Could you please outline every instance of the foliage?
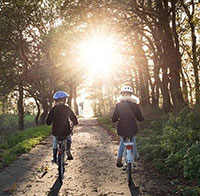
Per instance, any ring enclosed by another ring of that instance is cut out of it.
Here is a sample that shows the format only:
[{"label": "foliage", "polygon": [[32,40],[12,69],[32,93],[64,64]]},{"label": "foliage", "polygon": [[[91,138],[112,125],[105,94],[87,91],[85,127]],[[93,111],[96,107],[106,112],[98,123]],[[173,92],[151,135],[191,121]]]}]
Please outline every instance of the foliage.
[{"label": "foliage", "polygon": [[[177,187],[177,191],[182,193],[184,195],[200,195],[200,188],[199,190],[200,183],[200,133],[199,135],[200,127],[199,110],[200,106],[198,105],[192,108],[187,107],[178,112],[169,114],[162,117],[161,115],[150,121],[148,119],[141,124],[142,129],[137,136],[137,142],[139,151],[144,157],[145,161],[149,161],[153,162],[156,167],[162,172],[168,173],[170,177],[180,179],[180,183],[181,184],[181,179],[185,178],[190,181],[191,186]],[[98,122],[105,123],[105,126],[111,129],[114,129],[112,123],[109,119],[101,117]]]},{"label": "foliage", "polygon": [[[22,85],[24,90],[29,97],[33,97],[39,104],[36,104],[43,108],[40,118],[40,123],[44,123],[44,120],[52,103],[52,95],[56,90],[61,89],[68,91],[73,98],[76,99],[76,94],[73,92],[84,79],[84,75],[85,70],[78,66],[77,61],[77,48],[74,48],[74,44],[72,40],[76,40],[74,25],[70,18],[75,14],[74,13],[70,15],[67,12],[73,7],[75,2],[68,3],[63,0],[58,1],[52,0],[42,1],[44,0],[32,1],[20,1],[10,0],[12,1],[1,2],[0,9],[0,23],[3,28],[0,29],[0,37],[3,37],[0,41],[0,98],[18,89],[19,84]],[[67,18],[65,22],[65,14]]]},{"label": "foliage", "polygon": [[[152,134],[145,145],[141,144],[141,149],[144,154],[149,153],[148,157],[154,157],[153,161],[161,164],[162,170],[169,171],[179,171],[179,175],[180,174],[190,179],[195,179],[200,180],[199,159],[199,150],[198,150],[200,139],[199,131],[200,127],[200,122],[199,117],[198,106],[197,106],[190,110],[189,108],[183,110],[177,114],[173,114],[169,115],[169,119],[164,122],[158,118],[156,122],[152,122],[152,126],[150,128]],[[148,146],[145,150],[145,146],[151,145],[153,144],[153,148],[157,150],[147,152]],[[157,127],[161,127],[162,128],[158,131]]]},{"label": "foliage", "polygon": [[[193,186],[184,189],[178,188],[176,189],[182,190],[183,195],[200,195],[200,189],[194,187],[196,183],[200,186],[200,138],[199,131],[200,129],[199,104],[191,109],[187,107],[179,112],[169,114],[167,119],[161,117],[153,121],[152,122],[150,127],[146,128],[146,131],[140,133],[138,137],[138,146],[141,152],[144,156],[147,161],[153,161],[156,167],[160,170],[168,173],[172,176],[179,179],[184,178],[190,181]],[[143,138],[146,138],[145,142]]]},{"label": "foliage", "polygon": [[198,196],[200,193],[200,187],[198,186],[179,186],[178,188],[182,195],[185,196]]},{"label": "foliage", "polygon": [[28,121],[26,122],[30,122],[34,121],[35,117],[34,115],[26,115],[24,118],[25,122]]},{"label": "foliage", "polygon": [[124,1],[120,0],[102,1],[72,1],[56,0],[20,1],[11,0],[9,1],[2,1],[0,7],[0,26],[1,24],[0,34],[1,38],[0,43],[0,98],[12,92],[21,83],[28,94],[40,103],[43,110],[42,120],[43,122],[52,103],[52,93],[58,89],[63,89],[69,91],[71,95],[69,105],[73,96],[75,103],[78,89],[86,77],[87,69],[82,67],[79,57],[80,42],[99,34],[103,34],[114,37],[120,45],[119,49],[123,56],[123,62],[119,68],[116,64],[108,78],[102,78],[103,82],[98,82],[98,78],[95,77],[95,82],[89,81],[91,86],[89,95],[93,103],[92,105],[97,115],[106,113],[109,114],[112,110],[121,85],[126,84],[132,86],[136,95],[139,96],[143,105],[151,105],[161,106],[165,111],[170,111],[177,106],[186,102],[186,104],[193,103],[197,97],[199,90],[198,66],[199,60],[199,28],[198,26],[200,18],[199,11],[199,5],[196,0],[191,2],[162,0],[158,1]]},{"label": "foliage", "polygon": [[36,127],[21,131],[18,131],[13,134],[11,134],[8,136],[4,136],[0,145],[0,148],[3,149],[3,152],[4,153],[0,154],[0,167],[8,165],[8,164],[14,160],[20,155],[25,152],[27,152],[29,151],[37,144],[43,139],[50,134],[51,129],[47,126],[38,126],[40,127]]}]

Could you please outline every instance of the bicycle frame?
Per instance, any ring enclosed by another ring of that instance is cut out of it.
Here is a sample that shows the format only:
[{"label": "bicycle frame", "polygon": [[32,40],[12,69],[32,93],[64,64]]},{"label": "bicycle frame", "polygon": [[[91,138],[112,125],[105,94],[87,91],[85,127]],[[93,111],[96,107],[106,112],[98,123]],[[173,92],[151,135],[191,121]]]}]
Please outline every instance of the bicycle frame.
[{"label": "bicycle frame", "polygon": [[125,159],[126,163],[130,163],[133,164],[134,160],[133,153],[133,149],[134,143],[132,142],[126,142],[124,143],[125,149]]},{"label": "bicycle frame", "polygon": [[131,164],[133,168],[134,158],[133,153],[134,143],[132,142],[131,141],[129,138],[124,138],[124,145],[125,147],[124,152],[124,156],[126,164],[131,163]]},{"label": "bicycle frame", "polygon": [[134,146],[134,142],[130,142],[132,141],[128,138],[123,138],[124,140],[124,147],[125,145],[124,153],[125,165],[127,176],[128,183],[129,187],[133,187],[133,189],[131,193],[131,194],[139,196],[140,195],[139,190],[135,185],[134,181],[132,179],[132,173],[134,166],[134,152],[133,154]]},{"label": "bicycle frame", "polygon": [[65,150],[65,139],[61,139],[63,140],[58,140],[58,155],[61,154],[63,154]]},{"label": "bicycle frame", "polygon": [[62,181],[64,176],[65,168],[64,169],[65,163],[65,145],[66,147],[65,142],[65,138],[57,138],[58,142],[58,152],[57,150],[58,154],[58,171],[60,183],[62,184]]},{"label": "bicycle frame", "polygon": [[123,138],[124,142],[125,149],[124,150],[125,167],[126,169],[128,180],[129,187],[131,185],[132,181],[132,172],[134,161],[133,151],[134,143],[132,142],[131,141],[129,138]]}]

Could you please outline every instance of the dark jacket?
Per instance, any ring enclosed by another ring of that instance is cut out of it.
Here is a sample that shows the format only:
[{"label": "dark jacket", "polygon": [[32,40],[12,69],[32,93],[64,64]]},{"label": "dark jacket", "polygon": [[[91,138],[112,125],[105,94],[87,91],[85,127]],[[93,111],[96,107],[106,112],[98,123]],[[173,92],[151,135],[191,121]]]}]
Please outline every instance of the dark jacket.
[{"label": "dark jacket", "polygon": [[131,137],[135,136],[138,130],[136,119],[139,121],[143,121],[144,119],[144,118],[135,99],[130,98],[126,99],[127,98],[122,98],[120,102],[116,104],[113,115],[112,120],[114,122],[118,122],[117,128],[117,132],[119,136],[130,137]]},{"label": "dark jacket", "polygon": [[77,118],[71,109],[71,108],[63,104],[61,105],[55,105],[50,111],[46,120],[47,125],[51,125],[52,123],[52,135],[59,137],[63,137],[71,134],[72,131],[70,125],[69,118],[73,123],[75,125],[79,124],[78,123]]}]

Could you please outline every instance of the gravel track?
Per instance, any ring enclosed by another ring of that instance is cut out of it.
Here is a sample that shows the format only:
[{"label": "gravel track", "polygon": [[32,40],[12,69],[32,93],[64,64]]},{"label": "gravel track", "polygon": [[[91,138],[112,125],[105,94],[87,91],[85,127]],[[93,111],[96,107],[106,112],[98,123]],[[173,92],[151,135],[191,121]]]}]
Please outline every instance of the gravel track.
[{"label": "gravel track", "polygon": [[[112,141],[112,139],[102,127],[100,127],[95,119],[81,119],[79,126],[76,127],[74,131],[72,147],[72,153],[74,157],[74,160],[68,161],[68,165],[66,166],[65,175],[62,186],[58,183],[57,165],[51,163],[52,155],[51,136],[48,137],[28,153],[24,154],[17,160],[0,172],[0,196],[6,196],[10,195],[15,196],[64,196],[118,196],[122,195],[127,196],[131,195],[128,185],[125,172],[115,166],[117,155],[118,145],[118,141]],[[160,176],[157,176],[152,170],[146,170],[142,163],[139,161],[133,175],[136,185],[140,186],[140,191],[142,196],[146,196],[167,195],[167,182],[161,181]],[[47,172],[45,172],[45,168],[49,168]],[[10,192],[4,190],[10,188]]]}]

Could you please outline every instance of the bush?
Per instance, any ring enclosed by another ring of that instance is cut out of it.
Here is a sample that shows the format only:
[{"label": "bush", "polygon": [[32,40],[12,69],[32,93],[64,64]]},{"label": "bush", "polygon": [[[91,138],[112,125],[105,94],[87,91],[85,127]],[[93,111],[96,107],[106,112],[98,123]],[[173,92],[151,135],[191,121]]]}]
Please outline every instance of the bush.
[{"label": "bush", "polygon": [[[200,109],[200,106],[196,106],[191,109],[187,107],[180,112],[172,113],[167,116],[161,117],[149,123],[148,127],[145,127],[146,130],[138,133],[140,134],[137,136],[138,146],[140,151],[144,156],[146,161],[152,160],[156,167],[161,170],[168,173],[172,176],[180,178],[181,176],[195,183],[200,184],[200,133],[199,135],[200,127],[200,117],[199,113]],[[192,186],[187,189],[183,190],[182,194],[187,195],[199,195],[199,189],[194,188]],[[145,140],[139,138],[142,138],[145,137]]]},{"label": "bush", "polygon": [[186,177],[192,179],[197,179],[200,183],[200,144],[198,141],[197,143],[192,145],[186,152],[185,156],[184,157],[184,177]]},{"label": "bush", "polygon": [[200,187],[183,187],[182,190],[182,195],[185,196],[199,196],[200,194]]}]

